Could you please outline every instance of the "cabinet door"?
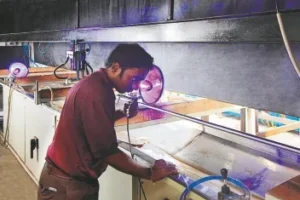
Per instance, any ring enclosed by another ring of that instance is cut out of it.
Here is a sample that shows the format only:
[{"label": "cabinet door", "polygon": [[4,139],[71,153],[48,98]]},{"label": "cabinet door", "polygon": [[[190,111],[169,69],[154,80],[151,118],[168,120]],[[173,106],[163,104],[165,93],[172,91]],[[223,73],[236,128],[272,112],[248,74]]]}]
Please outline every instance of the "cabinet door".
[{"label": "cabinet door", "polygon": [[3,138],[6,130],[6,127],[7,116],[8,104],[8,100],[9,88],[6,86],[1,84],[3,88],[2,90],[3,90],[2,98],[4,99],[2,99],[3,103],[3,133],[2,131],[1,136],[3,136]]},{"label": "cabinet door", "polygon": [[[33,101],[26,104],[26,111],[25,109],[26,117],[26,124],[25,131],[26,139],[25,137],[26,147],[26,165],[31,172],[38,181],[40,174],[45,162],[45,158],[47,151],[48,147],[52,141],[55,131],[55,127],[57,122],[57,118],[55,114],[54,114],[48,109],[43,106],[39,105],[35,105]],[[36,147],[33,151],[33,158],[31,158],[31,139],[38,139],[38,150]]]},{"label": "cabinet door", "polygon": [[[3,88],[3,103],[4,119],[3,124],[4,122],[4,136],[6,133],[8,116],[9,116],[8,135],[8,140],[10,145],[14,151],[18,154],[19,158],[23,161],[25,160],[25,142],[24,144],[25,136],[25,131],[24,133],[25,125],[25,104],[27,97],[20,93],[16,91],[13,91],[12,94],[11,98],[9,98],[9,91],[10,91],[9,87],[5,86]],[[10,114],[9,111],[8,106],[9,100],[11,104],[10,107]]]},{"label": "cabinet door", "polygon": [[132,197],[133,186],[132,183],[132,176],[121,172],[117,170],[112,167],[108,166],[107,170],[101,176],[99,179],[100,187],[99,195],[99,199],[114,200],[134,199]]}]

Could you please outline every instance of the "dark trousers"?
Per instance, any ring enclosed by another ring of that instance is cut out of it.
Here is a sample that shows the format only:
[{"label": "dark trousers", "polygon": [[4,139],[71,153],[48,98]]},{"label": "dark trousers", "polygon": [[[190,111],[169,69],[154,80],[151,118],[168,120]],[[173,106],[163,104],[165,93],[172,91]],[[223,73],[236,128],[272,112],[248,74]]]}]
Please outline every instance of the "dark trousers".
[{"label": "dark trousers", "polygon": [[97,180],[95,180],[92,182],[88,182],[76,180],[73,178],[67,176],[63,176],[59,173],[56,173],[57,169],[53,170],[53,166],[49,165],[50,164],[45,164],[40,177],[38,191],[38,200],[98,200],[99,184]]}]

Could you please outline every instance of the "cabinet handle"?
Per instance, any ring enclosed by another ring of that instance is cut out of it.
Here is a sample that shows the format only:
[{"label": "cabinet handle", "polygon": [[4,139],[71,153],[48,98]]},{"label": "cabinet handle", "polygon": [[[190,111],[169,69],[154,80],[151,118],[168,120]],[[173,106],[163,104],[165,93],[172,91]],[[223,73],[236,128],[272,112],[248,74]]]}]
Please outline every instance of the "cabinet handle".
[{"label": "cabinet handle", "polygon": [[36,148],[38,152],[39,145],[39,141],[37,137],[34,137],[34,138],[30,140],[30,158],[33,159],[33,152]]}]

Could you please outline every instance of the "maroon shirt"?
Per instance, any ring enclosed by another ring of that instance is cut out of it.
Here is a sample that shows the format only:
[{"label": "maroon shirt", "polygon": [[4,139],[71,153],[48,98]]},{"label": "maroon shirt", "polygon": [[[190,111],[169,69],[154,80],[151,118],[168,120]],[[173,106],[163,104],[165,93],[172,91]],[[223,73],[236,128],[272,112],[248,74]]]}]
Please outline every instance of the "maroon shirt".
[{"label": "maroon shirt", "polygon": [[115,101],[115,97],[112,86],[105,71],[101,69],[80,81],[70,89],[63,107],[58,125],[52,142],[48,149],[46,160],[50,162],[67,174],[73,177],[79,177],[96,179],[106,170],[107,164],[101,161],[104,157],[118,152],[118,147],[116,135],[114,128]]}]

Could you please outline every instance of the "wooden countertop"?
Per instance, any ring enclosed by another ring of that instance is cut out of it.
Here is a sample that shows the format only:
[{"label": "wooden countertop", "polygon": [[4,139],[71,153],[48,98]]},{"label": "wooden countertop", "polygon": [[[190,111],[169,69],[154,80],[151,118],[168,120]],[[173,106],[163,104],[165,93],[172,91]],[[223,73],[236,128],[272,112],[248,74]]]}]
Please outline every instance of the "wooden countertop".
[{"label": "wooden countertop", "polygon": [[266,200],[300,200],[300,175],[288,181],[281,184],[269,191],[266,195]]},{"label": "wooden countertop", "polygon": [[[15,80],[15,83],[20,84],[28,84],[33,83],[38,80],[39,82],[54,81],[61,81],[61,80],[55,77],[54,73],[55,67],[43,67],[39,68],[28,68],[29,70],[27,77],[19,78]],[[64,76],[68,78],[76,78],[76,72],[71,70],[61,68],[57,70],[57,74],[61,76]],[[5,78],[9,75],[9,71],[7,69],[3,69],[1,70],[0,71],[0,78]]]},{"label": "wooden countertop", "polygon": [[[27,68],[29,69],[29,73],[28,76],[37,76],[51,73],[52,74],[55,69],[55,67],[45,67],[37,68],[31,67],[33,68]],[[8,69],[1,69],[0,72],[0,77],[6,77],[9,73]],[[63,68],[61,68],[57,70],[57,72],[72,73],[77,73]]]},{"label": "wooden countertop", "polygon": [[[180,98],[176,100],[175,97],[161,106],[162,108],[168,110],[186,115],[194,113],[201,113],[201,117],[202,116],[208,115],[214,110],[230,109],[237,106],[230,104],[226,103],[207,99],[197,99],[193,101],[184,101]],[[61,90],[56,93],[60,94],[62,90],[66,90],[69,89],[58,84],[62,82],[62,81],[56,78],[53,74],[55,67],[45,67],[43,68],[29,68],[29,75],[25,78],[17,79],[16,82],[25,85],[30,85],[30,83],[34,83],[35,80],[40,80],[40,86],[49,85],[51,88]],[[269,191],[266,197],[267,200],[300,200],[300,175],[276,187]],[[154,120],[162,119],[168,117],[167,115],[156,111],[150,110],[142,110],[136,117],[131,119],[129,123],[139,123]],[[65,100],[58,100],[53,102],[53,106],[48,107],[60,113],[64,104]],[[71,77],[76,77],[76,72],[65,69],[59,69],[58,72],[60,74],[64,74]],[[8,70],[0,70],[0,77],[4,78],[9,74]],[[115,126],[121,126],[126,124],[125,118],[116,122]],[[49,90],[48,93],[45,93],[45,97],[50,95]],[[184,169],[188,168],[186,165]],[[199,173],[197,176],[201,176]],[[62,95],[66,94],[64,92]]]}]

